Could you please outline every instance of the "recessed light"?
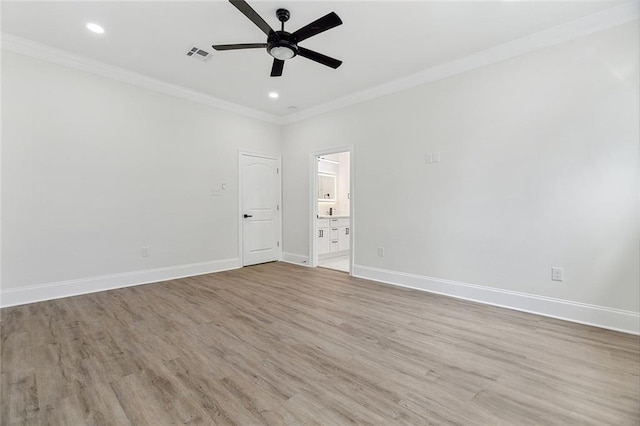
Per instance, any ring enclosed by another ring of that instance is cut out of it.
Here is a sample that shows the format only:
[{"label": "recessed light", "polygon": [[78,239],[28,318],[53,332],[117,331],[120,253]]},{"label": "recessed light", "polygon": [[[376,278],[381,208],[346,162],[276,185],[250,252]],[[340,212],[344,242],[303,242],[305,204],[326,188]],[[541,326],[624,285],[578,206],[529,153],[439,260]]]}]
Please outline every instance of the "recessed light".
[{"label": "recessed light", "polygon": [[105,31],[103,27],[95,23],[87,23],[86,26],[86,28],[95,33],[99,34],[103,34]]},{"label": "recessed light", "polygon": [[277,99],[279,96],[280,95],[276,92],[270,92],[268,96],[273,99]]}]

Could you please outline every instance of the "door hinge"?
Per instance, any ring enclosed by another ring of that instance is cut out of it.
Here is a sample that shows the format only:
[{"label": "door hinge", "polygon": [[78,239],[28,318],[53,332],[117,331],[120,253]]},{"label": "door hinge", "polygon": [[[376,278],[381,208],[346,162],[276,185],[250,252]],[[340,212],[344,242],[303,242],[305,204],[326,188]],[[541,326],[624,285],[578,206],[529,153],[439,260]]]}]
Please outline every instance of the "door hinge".
[{"label": "door hinge", "polygon": [[277,211],[281,210],[280,209],[280,207],[278,204],[277,206]]},{"label": "door hinge", "polygon": [[277,247],[280,247],[280,243],[278,240],[277,245]]},{"label": "door hinge", "polygon": [[277,173],[278,175],[279,173],[279,168],[276,169]]}]

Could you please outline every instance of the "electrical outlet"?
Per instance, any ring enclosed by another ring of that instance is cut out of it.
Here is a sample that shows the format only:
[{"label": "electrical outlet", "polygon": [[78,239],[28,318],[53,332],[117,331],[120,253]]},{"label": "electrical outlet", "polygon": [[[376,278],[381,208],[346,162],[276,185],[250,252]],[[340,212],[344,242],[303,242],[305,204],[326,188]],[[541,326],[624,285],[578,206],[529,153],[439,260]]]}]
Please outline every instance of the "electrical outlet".
[{"label": "electrical outlet", "polygon": [[144,257],[149,257],[150,255],[150,247],[142,247],[141,250],[141,256]]},{"label": "electrical outlet", "polygon": [[557,267],[552,267],[551,272],[552,270],[552,274],[551,279],[554,281],[563,281],[563,277],[564,273],[563,268]]},{"label": "electrical outlet", "polygon": [[380,257],[384,257],[385,255],[385,251],[384,247],[378,247],[378,256]]}]

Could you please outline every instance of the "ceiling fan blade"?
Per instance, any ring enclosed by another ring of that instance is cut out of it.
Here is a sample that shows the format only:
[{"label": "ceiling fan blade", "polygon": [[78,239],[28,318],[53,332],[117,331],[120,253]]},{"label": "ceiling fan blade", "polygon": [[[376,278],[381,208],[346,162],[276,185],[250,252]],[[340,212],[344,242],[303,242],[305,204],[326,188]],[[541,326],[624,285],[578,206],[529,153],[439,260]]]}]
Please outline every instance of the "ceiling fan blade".
[{"label": "ceiling fan blade", "polygon": [[229,0],[236,8],[248,18],[256,25],[267,35],[269,35],[274,32],[274,31],[254,9],[247,3],[243,0]]},{"label": "ceiling fan blade", "polygon": [[212,48],[218,51],[231,50],[245,49],[262,48],[266,48],[268,44],[264,43],[246,43],[242,44],[232,44],[216,45],[212,45]]},{"label": "ceiling fan blade", "polygon": [[342,24],[342,22],[338,15],[334,12],[330,12],[330,13],[303,27],[293,33],[297,40],[299,42]]},{"label": "ceiling fan blade", "polygon": [[298,46],[299,51],[298,55],[317,62],[335,69],[339,67],[342,63],[342,61],[332,58],[314,51]]},{"label": "ceiling fan blade", "polygon": [[275,59],[274,57],[274,59],[270,76],[273,77],[278,77],[282,76],[282,74],[284,66],[285,61],[283,60]]}]

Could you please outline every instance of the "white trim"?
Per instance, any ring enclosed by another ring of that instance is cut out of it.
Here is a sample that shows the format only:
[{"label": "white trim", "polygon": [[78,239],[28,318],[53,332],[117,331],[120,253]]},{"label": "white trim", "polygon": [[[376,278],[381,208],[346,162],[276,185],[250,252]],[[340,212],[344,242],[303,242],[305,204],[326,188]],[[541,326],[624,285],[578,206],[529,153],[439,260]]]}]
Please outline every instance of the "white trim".
[{"label": "white trim", "polygon": [[240,265],[244,267],[244,259],[243,242],[244,244],[243,227],[244,222],[241,217],[245,213],[243,212],[242,173],[242,160],[243,156],[263,158],[277,161],[278,166],[278,182],[279,188],[278,201],[279,209],[277,212],[277,217],[279,229],[279,245],[277,248],[277,255],[276,260],[282,260],[283,246],[283,227],[282,212],[283,208],[282,203],[282,157],[277,155],[267,154],[257,152],[242,150],[238,150],[238,206],[239,210],[238,225],[238,256],[240,260]]},{"label": "white trim", "polygon": [[28,286],[0,290],[1,307],[6,307],[86,294],[103,291],[188,277],[218,272],[240,268],[240,262],[238,258],[233,258],[189,264],[107,275]]},{"label": "white trim", "polygon": [[233,103],[184,87],[173,84],[138,73],[104,63],[13,35],[2,32],[2,49],[67,67],[73,69],[83,71],[168,95],[203,104],[215,108],[259,120],[275,124],[281,124],[280,117]]},{"label": "white trim", "polygon": [[434,293],[476,302],[535,314],[603,328],[639,335],[640,331],[640,313],[541,296],[437,278],[359,265],[354,265],[353,276],[402,287]]},{"label": "white trim", "polygon": [[309,267],[309,257],[307,256],[293,253],[283,252],[281,261],[284,262],[294,264],[301,266]]},{"label": "white trim", "polygon": [[318,210],[317,201],[317,196],[318,180],[317,176],[318,170],[318,163],[317,159],[318,155],[311,153],[309,159],[310,160],[309,167],[310,173],[311,175],[309,181],[309,195],[310,217],[309,216],[310,224],[309,257],[310,261],[309,266],[314,268],[318,266],[317,251],[317,242],[316,235],[318,234],[317,221]]},{"label": "white trim", "polygon": [[349,251],[350,249],[349,258],[349,274],[353,277],[355,262],[355,240],[354,236],[357,231],[355,224],[355,212],[356,210],[354,198],[355,190],[355,178],[356,174],[355,161],[355,145],[349,146],[350,158],[349,183],[349,194],[348,194],[350,206],[350,232],[349,239],[350,237]]},{"label": "white trim", "polygon": [[485,66],[501,62],[528,53],[552,46],[635,20],[640,16],[640,3],[636,1],[630,1],[578,19],[475,53],[460,59],[438,65],[408,76],[337,99],[285,116],[281,120],[281,124],[285,125],[323,114],[394,93],[473,70]]},{"label": "white trim", "polygon": [[[3,188],[2,181],[2,176],[4,175],[2,172],[2,154],[3,148],[1,131],[0,134],[0,188]],[[2,251],[2,244],[0,243],[0,308],[2,303],[1,291],[2,287],[2,258],[3,260]],[[2,241],[2,222],[2,198],[0,195],[0,242]],[[2,78],[0,78],[0,100],[3,99],[2,94]],[[4,102],[0,101],[0,117],[5,117],[2,113],[2,105]],[[2,56],[0,53],[0,70],[4,69],[2,66]],[[0,5],[0,21],[2,18],[1,10],[3,5]],[[0,46],[2,42],[2,35],[0,32]],[[2,121],[0,118],[0,123]]]}]

